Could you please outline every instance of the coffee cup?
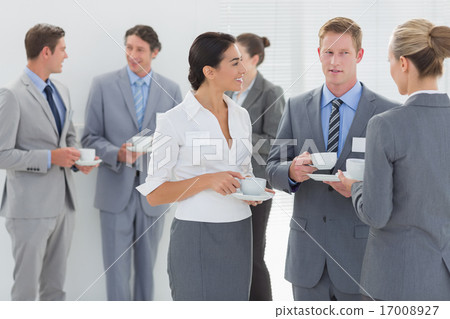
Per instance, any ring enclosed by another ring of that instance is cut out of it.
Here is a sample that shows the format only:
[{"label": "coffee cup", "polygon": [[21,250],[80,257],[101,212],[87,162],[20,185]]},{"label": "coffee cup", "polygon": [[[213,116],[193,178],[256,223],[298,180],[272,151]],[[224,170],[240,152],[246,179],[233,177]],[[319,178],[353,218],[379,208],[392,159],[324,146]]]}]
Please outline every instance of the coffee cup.
[{"label": "coffee cup", "polygon": [[264,193],[265,191],[266,184],[266,180],[262,178],[252,177],[246,177],[245,179],[239,180],[240,184],[240,188],[243,194],[246,195],[260,195]]},{"label": "coffee cup", "polygon": [[359,181],[363,181],[364,175],[365,161],[364,159],[350,158],[346,160],[346,167],[347,173],[349,178],[354,179]]},{"label": "coffee cup", "polygon": [[314,153],[310,155],[313,163],[313,166],[319,169],[320,170],[325,170],[332,169],[335,165],[337,161],[337,153],[335,152],[322,152],[320,153]]},{"label": "coffee cup", "polygon": [[80,160],[83,161],[94,161],[95,159],[95,149],[87,148],[81,148],[83,149],[79,149],[80,153]]}]

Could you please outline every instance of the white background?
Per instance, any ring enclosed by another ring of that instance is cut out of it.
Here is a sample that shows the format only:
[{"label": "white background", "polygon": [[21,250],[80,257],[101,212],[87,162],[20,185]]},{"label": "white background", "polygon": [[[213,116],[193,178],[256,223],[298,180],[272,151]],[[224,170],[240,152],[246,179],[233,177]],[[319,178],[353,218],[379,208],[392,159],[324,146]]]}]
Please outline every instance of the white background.
[{"label": "white background", "polygon": [[[249,1],[189,0],[185,1],[123,0],[39,0],[1,1],[0,8],[0,39],[2,46],[0,53],[0,87],[16,79],[23,70],[26,60],[23,42],[26,31],[37,23],[45,22],[63,27],[66,32],[65,40],[69,57],[64,64],[63,73],[55,76],[69,87],[75,112],[73,121],[80,130],[84,122],[84,110],[91,81],[94,76],[123,67],[125,63],[123,48],[123,36],[126,30],[136,24],[147,24],[152,26],[159,36],[163,48],[152,66],[157,71],[179,83],[184,95],[190,87],[187,78],[188,66],[187,59],[189,47],[196,36],[204,31],[219,31],[230,32],[236,35],[242,32],[253,32],[269,36],[272,46],[266,50],[266,60],[261,67],[262,74],[287,90],[296,79],[301,78],[287,93],[289,97],[321,84],[323,79],[316,53],[318,28],[331,17],[341,15],[355,19],[361,26],[364,32],[363,45],[367,42],[366,55],[360,67],[360,78],[373,89],[393,99],[401,100],[389,75],[388,63],[379,63],[386,61],[388,37],[392,28],[410,18],[425,17],[436,23],[450,23],[450,13],[448,1],[390,1],[384,0],[336,1],[332,0],[308,1]],[[98,212],[93,206],[96,172],[88,176],[78,173],[76,179],[79,206],[71,253],[69,259],[66,288],[68,300],[76,300],[86,291],[81,300],[105,300],[105,281],[101,275],[103,271],[99,218]],[[283,278],[284,262],[292,203],[290,195],[280,194],[276,196],[269,223],[266,258],[271,274],[275,300],[292,300],[290,286]],[[12,281],[13,264],[10,239],[4,227],[4,219],[0,218],[0,300],[9,300]],[[165,230],[161,243],[155,272],[156,286],[155,296],[157,300],[170,300],[166,268],[166,257],[168,241],[168,229],[173,212],[166,216]],[[448,91],[450,84],[448,71],[441,81],[441,89]],[[0,169],[0,191],[2,188],[4,173]]]}]

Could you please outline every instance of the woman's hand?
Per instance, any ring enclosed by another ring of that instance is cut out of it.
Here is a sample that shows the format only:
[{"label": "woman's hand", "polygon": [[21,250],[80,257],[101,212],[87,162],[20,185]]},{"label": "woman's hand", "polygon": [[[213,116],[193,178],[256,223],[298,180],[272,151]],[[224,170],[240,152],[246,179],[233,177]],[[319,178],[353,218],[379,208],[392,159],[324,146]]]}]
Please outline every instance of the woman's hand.
[{"label": "woman's hand", "polygon": [[[245,202],[249,205],[254,206],[256,206],[262,203],[262,201],[243,201]],[[265,191],[270,193],[275,194],[275,191],[271,189],[267,188],[265,188]]]},{"label": "woman's hand", "polygon": [[236,192],[236,189],[240,187],[240,184],[236,178],[241,179],[245,179],[240,173],[231,171],[225,171],[223,172],[213,173],[209,174],[205,174],[205,179],[207,179],[208,188],[213,190],[220,194],[225,195],[231,194]]}]

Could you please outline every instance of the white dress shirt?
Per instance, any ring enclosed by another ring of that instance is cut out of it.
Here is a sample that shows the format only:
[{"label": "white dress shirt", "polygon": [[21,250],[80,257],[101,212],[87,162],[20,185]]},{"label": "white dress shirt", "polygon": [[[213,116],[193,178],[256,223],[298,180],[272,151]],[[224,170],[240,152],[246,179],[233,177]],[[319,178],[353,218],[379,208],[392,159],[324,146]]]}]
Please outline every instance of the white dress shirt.
[{"label": "white dress shirt", "polygon": [[[229,131],[233,141],[230,149],[223,134],[217,118],[207,109],[200,104],[192,92],[188,92],[182,103],[165,113],[158,114],[147,178],[145,183],[137,187],[138,191],[145,196],[167,181],[184,180],[205,174],[226,171],[240,172],[243,176],[252,175],[251,159],[252,149],[251,139],[252,135],[251,121],[247,111],[235,103],[232,99],[225,95],[222,97],[228,106],[228,115]],[[179,202],[175,215],[176,219],[193,221],[218,223],[239,221],[252,216],[248,204],[229,195],[225,196],[218,193],[211,189],[208,189]]]}]

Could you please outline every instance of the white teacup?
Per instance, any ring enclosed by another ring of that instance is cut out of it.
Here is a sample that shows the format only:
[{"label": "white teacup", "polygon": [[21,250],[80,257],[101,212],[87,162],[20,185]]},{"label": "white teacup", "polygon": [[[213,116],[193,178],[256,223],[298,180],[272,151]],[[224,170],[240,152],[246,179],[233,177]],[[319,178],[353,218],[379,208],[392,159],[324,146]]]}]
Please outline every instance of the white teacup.
[{"label": "white teacup", "polygon": [[335,152],[322,152],[320,153],[314,153],[310,155],[314,166],[320,170],[325,170],[332,169],[335,165],[337,161],[337,153]]},{"label": "white teacup", "polygon": [[80,160],[83,161],[94,161],[95,159],[95,149],[87,148],[81,148],[83,149],[79,149],[80,153]]},{"label": "white teacup", "polygon": [[246,177],[245,179],[239,180],[240,184],[240,188],[243,194],[246,195],[260,195],[264,193],[265,191],[266,184],[266,180],[262,178],[252,177]]},{"label": "white teacup", "polygon": [[363,159],[350,158],[346,160],[346,167],[347,173],[349,178],[354,179],[359,181],[363,181],[364,175],[365,164],[365,160]]}]

